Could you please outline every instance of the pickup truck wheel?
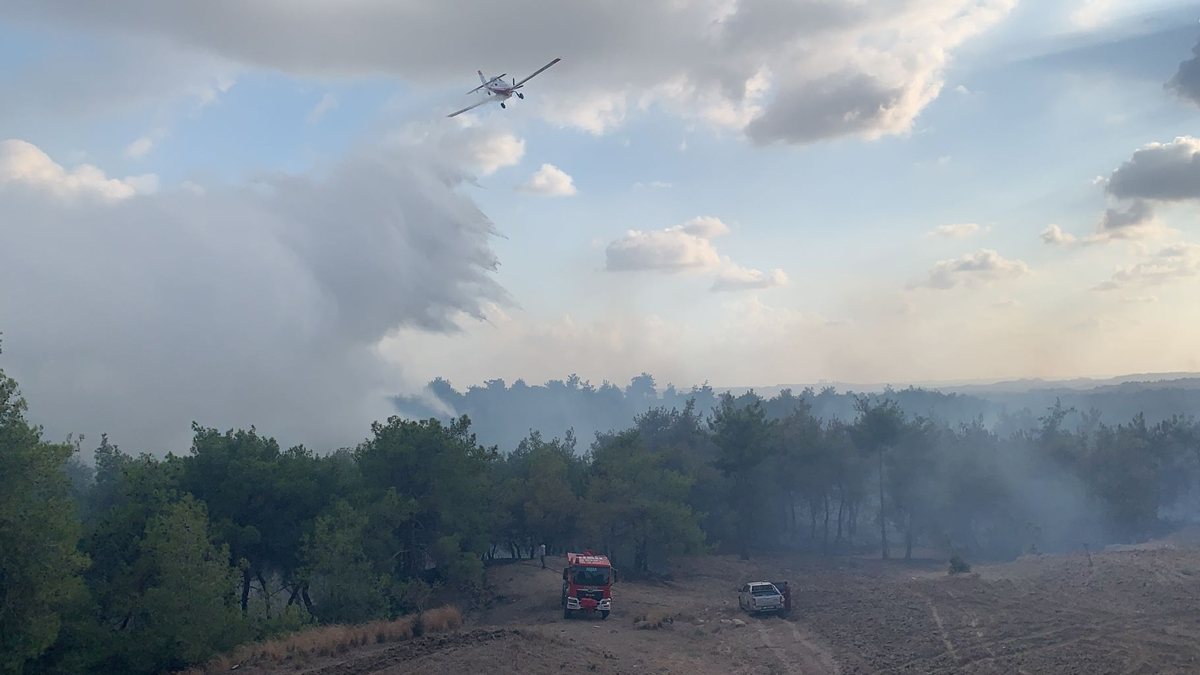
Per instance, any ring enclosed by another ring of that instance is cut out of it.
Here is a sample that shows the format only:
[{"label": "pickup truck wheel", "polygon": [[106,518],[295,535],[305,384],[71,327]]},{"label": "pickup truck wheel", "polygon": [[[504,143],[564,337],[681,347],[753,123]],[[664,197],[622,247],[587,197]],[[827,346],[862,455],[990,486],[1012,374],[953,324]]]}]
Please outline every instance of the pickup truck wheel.
[{"label": "pickup truck wheel", "polygon": [[600,612],[601,618],[602,620],[606,620],[608,617],[610,612],[608,611],[602,611]]}]

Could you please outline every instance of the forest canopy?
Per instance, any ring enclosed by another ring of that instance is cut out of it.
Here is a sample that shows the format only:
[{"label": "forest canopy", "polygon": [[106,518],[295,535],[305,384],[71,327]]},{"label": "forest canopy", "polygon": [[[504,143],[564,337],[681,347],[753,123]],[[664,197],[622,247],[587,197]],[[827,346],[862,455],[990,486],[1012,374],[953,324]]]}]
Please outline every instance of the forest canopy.
[{"label": "forest canopy", "polygon": [[[551,437],[531,428],[513,444],[481,443],[473,415],[408,419],[398,415],[372,425],[361,444],[328,452],[281,445],[255,428],[221,430],[194,423],[188,453],[132,455],[104,435],[85,462],[83,437],[52,443],[33,422],[16,382],[0,373],[0,608],[0,673],[151,673],[182,669],[246,643],[315,624],[365,622],[419,611],[444,597],[469,598],[482,587],[486,566],[504,558],[529,556],[543,543],[551,553],[590,548],[609,554],[625,578],[668,573],[676,556],[724,553],[749,557],[765,551],[791,550],[829,556],[872,551],[882,558],[933,554],[979,560],[1145,540],[1194,517],[1200,476],[1200,427],[1191,416],[1174,415],[1151,422],[1140,412],[1114,425],[1095,409],[1079,409],[1059,401],[1039,411],[964,420],[929,413],[931,402],[957,407],[964,417],[973,398],[910,390],[861,395],[785,390],[769,397],[698,390],[658,394],[651,379],[636,380],[625,390],[564,382],[560,400],[590,402],[605,427],[583,438],[570,428]],[[470,407],[482,419],[498,420],[512,410],[486,397]],[[521,396],[520,388],[495,387],[497,396]]]}]

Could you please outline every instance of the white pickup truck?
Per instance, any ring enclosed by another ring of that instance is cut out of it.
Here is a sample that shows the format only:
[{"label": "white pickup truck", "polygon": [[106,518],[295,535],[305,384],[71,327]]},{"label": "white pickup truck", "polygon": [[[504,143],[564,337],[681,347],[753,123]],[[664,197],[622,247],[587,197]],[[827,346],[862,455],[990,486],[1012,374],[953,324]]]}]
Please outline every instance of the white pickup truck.
[{"label": "white pickup truck", "polygon": [[744,585],[739,592],[739,605],[742,610],[752,613],[774,612],[780,614],[784,613],[785,605],[783,596],[773,583],[766,582],[751,582]]}]

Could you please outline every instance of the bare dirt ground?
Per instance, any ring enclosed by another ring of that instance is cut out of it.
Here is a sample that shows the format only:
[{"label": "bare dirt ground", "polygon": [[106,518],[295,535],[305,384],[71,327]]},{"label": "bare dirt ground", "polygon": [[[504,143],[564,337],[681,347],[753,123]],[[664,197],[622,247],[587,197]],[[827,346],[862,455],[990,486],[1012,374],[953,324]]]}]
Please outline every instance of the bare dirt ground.
[{"label": "bare dirt ground", "polygon": [[[723,556],[677,563],[671,582],[621,582],[614,587],[614,611],[609,618],[563,620],[559,603],[561,558],[548,571],[529,561],[488,571],[495,598],[490,606],[472,615],[461,632],[349,653],[342,660],[285,669],[320,675],[381,675],[462,673],[539,675],[568,672],[633,675],[655,673],[789,675],[916,673],[1133,675],[1200,673],[1200,550],[1188,547],[1105,552],[1083,555],[1025,557],[1008,564],[977,567],[971,575],[948,576],[943,561],[914,562],[775,556],[745,562]],[[793,589],[793,615],[786,620],[775,617],[752,618],[738,611],[735,591],[744,581],[788,579]],[[635,628],[635,617],[662,618],[661,629]]]}]

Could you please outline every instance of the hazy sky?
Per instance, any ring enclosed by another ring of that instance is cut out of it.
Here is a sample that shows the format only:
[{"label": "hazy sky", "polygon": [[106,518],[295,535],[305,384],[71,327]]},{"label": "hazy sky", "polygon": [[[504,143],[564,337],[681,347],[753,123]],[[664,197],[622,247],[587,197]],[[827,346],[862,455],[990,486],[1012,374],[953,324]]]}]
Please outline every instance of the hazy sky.
[{"label": "hazy sky", "polygon": [[[461,388],[493,378],[539,381],[568,375],[622,382],[644,370],[674,384],[761,385],[829,379],[872,382],[1200,370],[1200,236],[1195,215],[1200,193],[1200,18],[1193,3],[1170,0],[459,0],[107,0],[0,0],[0,364],[19,381],[48,433],[108,433],[136,450],[186,449],[190,421],[221,427],[247,425],[318,447],[356,441],[387,409],[382,394],[412,390],[439,374]],[[519,79],[557,56],[563,60],[527,84],[526,98],[447,120],[445,115],[474,101],[475,71]]]}]

